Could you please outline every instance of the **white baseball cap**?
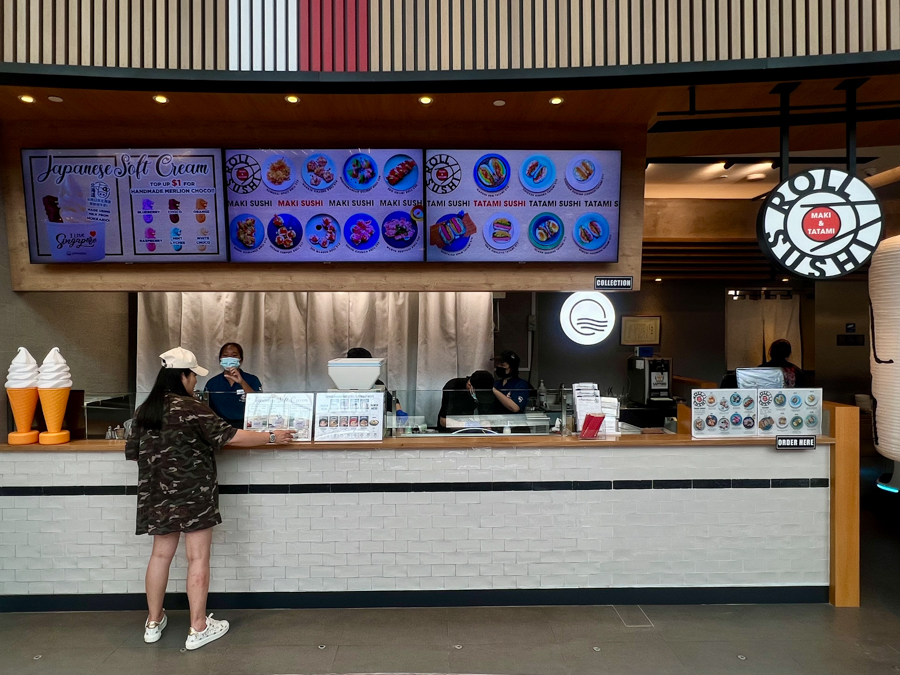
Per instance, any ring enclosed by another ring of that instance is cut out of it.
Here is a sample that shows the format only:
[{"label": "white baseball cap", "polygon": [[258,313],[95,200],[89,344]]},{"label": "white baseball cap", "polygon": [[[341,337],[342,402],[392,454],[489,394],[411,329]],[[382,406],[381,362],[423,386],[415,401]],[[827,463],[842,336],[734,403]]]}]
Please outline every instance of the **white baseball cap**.
[{"label": "white baseball cap", "polygon": [[210,372],[208,370],[198,365],[196,357],[192,352],[181,347],[176,347],[160,355],[163,362],[163,367],[171,369],[189,369],[199,376],[204,377]]}]

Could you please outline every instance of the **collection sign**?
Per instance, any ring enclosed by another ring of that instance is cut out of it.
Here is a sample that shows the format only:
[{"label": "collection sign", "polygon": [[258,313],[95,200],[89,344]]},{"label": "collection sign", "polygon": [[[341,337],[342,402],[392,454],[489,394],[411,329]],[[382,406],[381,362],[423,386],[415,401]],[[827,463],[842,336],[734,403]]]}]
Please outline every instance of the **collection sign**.
[{"label": "collection sign", "polygon": [[804,171],[791,176],[771,192],[760,210],[757,223],[758,241],[764,253],[775,263],[796,275],[817,280],[836,278],[852,272],[868,261],[881,239],[883,228],[883,213],[876,195],[864,181],[843,171],[825,168]]}]

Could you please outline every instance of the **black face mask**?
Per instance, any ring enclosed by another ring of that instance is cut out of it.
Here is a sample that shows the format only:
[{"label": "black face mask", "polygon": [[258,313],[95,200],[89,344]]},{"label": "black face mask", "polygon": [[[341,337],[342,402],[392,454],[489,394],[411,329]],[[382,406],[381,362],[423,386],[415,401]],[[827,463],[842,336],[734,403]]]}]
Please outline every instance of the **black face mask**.
[{"label": "black face mask", "polygon": [[497,375],[499,379],[504,379],[508,376],[507,369],[499,366],[495,369],[495,374]]}]

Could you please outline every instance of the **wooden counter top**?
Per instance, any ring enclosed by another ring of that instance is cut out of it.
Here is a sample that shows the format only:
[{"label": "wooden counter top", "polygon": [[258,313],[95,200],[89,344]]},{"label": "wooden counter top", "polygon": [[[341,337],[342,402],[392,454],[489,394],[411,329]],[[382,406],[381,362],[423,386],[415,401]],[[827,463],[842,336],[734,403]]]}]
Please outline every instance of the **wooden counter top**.
[{"label": "wooden counter top", "polygon": [[[575,436],[477,436],[464,436],[454,437],[427,435],[411,435],[403,437],[384,439],[382,443],[359,442],[297,443],[286,446],[264,445],[254,449],[271,449],[300,451],[395,450],[416,450],[470,448],[550,448],[661,447],[712,447],[775,446],[775,437],[750,437],[742,439],[693,439],[690,435],[678,434],[644,434],[613,437],[608,440],[582,440]],[[67,444],[52,446],[31,445],[19,446],[0,444],[0,452],[124,452],[124,441],[97,440],[78,440]],[[819,445],[831,445],[836,439],[826,436],[818,436]],[[244,452],[247,448],[226,448],[230,451]]]}]

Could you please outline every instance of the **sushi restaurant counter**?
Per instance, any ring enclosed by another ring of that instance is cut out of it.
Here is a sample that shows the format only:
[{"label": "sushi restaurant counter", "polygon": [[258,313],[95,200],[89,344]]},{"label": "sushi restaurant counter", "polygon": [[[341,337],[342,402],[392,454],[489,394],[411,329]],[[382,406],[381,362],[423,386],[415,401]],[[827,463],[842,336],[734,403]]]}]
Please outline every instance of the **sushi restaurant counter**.
[{"label": "sushi restaurant counter", "polygon": [[[217,459],[222,522],[213,533],[211,607],[374,606],[472,604],[622,604],[662,602],[831,602],[838,606],[858,606],[858,410],[847,406],[833,416],[830,431],[813,451],[776,451],[773,439],[696,440],[687,435],[636,435],[589,441],[557,436],[431,437],[419,435],[386,439],[381,443],[317,443],[225,450]],[[150,551],[149,538],[134,535],[137,465],[124,459],[122,441],[88,440],[57,446],[0,446],[0,611],[31,609],[141,608],[143,602],[143,569]],[[183,569],[169,580],[172,593],[185,593]]]}]

